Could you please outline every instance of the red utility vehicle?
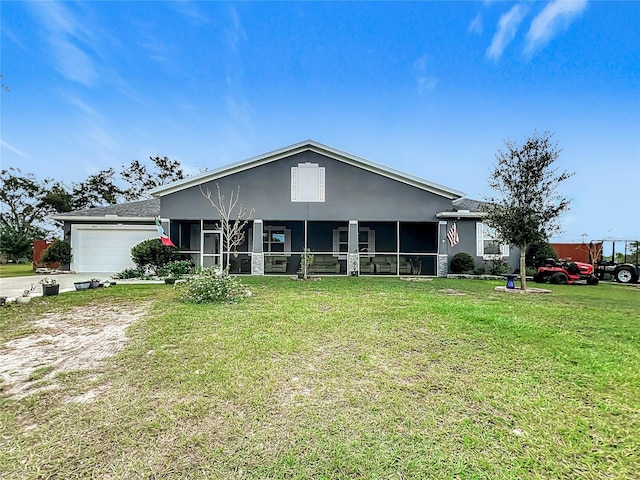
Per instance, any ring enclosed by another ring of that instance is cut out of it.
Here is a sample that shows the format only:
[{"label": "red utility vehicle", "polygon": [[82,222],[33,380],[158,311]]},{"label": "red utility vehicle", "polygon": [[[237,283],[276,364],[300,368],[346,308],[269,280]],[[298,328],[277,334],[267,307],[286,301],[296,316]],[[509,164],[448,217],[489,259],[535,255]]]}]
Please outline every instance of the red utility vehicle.
[{"label": "red utility vehicle", "polygon": [[570,262],[561,260],[557,262],[553,259],[547,259],[544,266],[539,267],[537,272],[533,275],[533,280],[538,283],[544,283],[548,282],[554,284],[573,284],[577,282],[584,281],[589,285],[596,285],[600,282],[598,278],[594,273],[594,266],[590,264],[581,262]]}]

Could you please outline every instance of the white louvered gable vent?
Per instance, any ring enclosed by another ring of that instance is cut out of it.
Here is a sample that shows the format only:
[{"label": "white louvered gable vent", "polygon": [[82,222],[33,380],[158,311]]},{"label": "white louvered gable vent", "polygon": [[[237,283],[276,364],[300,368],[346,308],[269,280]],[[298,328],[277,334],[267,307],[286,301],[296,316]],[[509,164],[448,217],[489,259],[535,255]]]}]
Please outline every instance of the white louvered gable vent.
[{"label": "white louvered gable vent", "polygon": [[291,167],[291,202],[325,202],[325,167],[321,167],[317,164],[309,163],[301,163],[296,167]]}]

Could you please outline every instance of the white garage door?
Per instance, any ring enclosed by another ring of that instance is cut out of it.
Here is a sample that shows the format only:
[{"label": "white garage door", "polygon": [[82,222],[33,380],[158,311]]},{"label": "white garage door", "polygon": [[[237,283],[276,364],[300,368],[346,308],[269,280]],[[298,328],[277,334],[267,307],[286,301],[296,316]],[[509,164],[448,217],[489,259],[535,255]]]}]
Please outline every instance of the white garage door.
[{"label": "white garage door", "polygon": [[114,273],[119,272],[126,268],[134,267],[130,254],[131,248],[142,241],[151,238],[159,238],[155,225],[73,225],[71,233],[72,260],[71,269],[78,272]]}]

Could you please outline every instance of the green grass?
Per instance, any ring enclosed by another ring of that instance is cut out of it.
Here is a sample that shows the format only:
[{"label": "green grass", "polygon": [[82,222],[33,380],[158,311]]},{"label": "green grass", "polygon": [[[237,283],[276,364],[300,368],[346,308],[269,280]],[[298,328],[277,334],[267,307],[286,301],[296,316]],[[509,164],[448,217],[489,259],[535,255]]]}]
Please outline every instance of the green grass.
[{"label": "green grass", "polygon": [[[87,293],[35,299],[27,306],[0,309],[0,339],[7,340],[32,331],[31,321],[44,313],[83,305],[94,309],[102,302],[152,302],[147,317],[130,328],[128,347],[97,372],[77,372],[59,376],[64,388],[17,400],[0,398],[0,478],[180,478],[261,479],[265,478],[372,479],[560,479],[640,478],[640,289],[604,284],[597,286],[549,286],[553,295],[516,295],[493,291],[498,282],[435,279],[431,282],[362,278],[325,278],[316,282],[295,282],[285,278],[245,278],[254,295],[237,305],[192,305],[175,302],[172,289],[161,286],[123,286]],[[67,403],[64,398],[101,387],[102,394],[87,404]]]},{"label": "green grass", "polygon": [[36,275],[31,264],[0,264],[0,278],[11,277],[16,277]]}]

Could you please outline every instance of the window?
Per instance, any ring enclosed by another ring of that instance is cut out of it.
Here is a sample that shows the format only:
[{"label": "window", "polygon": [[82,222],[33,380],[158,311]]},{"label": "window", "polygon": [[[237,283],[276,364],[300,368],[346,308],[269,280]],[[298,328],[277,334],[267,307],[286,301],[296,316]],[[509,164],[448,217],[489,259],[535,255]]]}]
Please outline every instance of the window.
[{"label": "window", "polygon": [[291,253],[291,230],[281,226],[268,226],[270,225],[264,227],[263,234],[263,249],[264,253],[282,253],[288,255]]},{"label": "window", "polygon": [[482,223],[477,223],[477,232],[476,236],[477,244],[477,255],[487,259],[504,257],[509,255],[509,245],[500,244],[495,238],[495,229],[492,228]]},{"label": "window", "polygon": [[325,202],[325,168],[308,162],[291,168],[291,202]]},{"label": "window", "polygon": [[[333,230],[333,254],[338,256],[342,259],[346,258],[346,253],[348,253],[348,227],[340,227],[340,228]],[[375,254],[375,230],[373,230],[368,227],[359,227],[358,242],[358,248],[359,252],[367,252],[371,255]]]}]

